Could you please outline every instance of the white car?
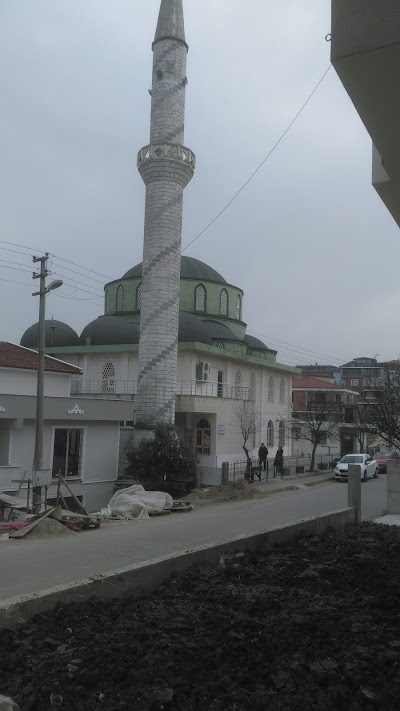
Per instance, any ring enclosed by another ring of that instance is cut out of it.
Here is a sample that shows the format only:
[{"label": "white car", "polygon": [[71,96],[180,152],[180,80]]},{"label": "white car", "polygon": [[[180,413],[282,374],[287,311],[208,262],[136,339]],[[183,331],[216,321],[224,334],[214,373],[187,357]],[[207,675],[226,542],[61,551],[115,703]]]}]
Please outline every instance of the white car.
[{"label": "white car", "polygon": [[348,480],[348,468],[349,464],[355,464],[360,466],[361,479],[365,482],[369,478],[377,478],[379,469],[378,462],[365,453],[357,453],[353,454],[348,454],[342,457],[342,459],[335,465],[334,474],[337,481]]}]

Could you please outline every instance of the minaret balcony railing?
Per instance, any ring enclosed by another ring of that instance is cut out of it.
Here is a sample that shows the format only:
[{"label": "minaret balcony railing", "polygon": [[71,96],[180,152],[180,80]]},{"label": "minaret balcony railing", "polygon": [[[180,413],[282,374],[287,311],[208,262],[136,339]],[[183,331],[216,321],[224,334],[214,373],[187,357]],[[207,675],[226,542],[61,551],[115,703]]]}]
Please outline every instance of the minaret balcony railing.
[{"label": "minaret balcony railing", "polygon": [[138,154],[137,164],[139,168],[145,161],[156,160],[166,160],[179,161],[190,166],[194,171],[196,163],[196,157],[192,150],[178,144],[164,143],[156,143],[145,146],[141,149]]}]

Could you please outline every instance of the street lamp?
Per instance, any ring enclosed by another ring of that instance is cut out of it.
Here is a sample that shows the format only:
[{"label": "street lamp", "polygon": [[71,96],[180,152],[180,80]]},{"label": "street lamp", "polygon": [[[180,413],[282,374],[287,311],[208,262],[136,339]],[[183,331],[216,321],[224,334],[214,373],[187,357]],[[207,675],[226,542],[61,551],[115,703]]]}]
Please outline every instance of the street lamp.
[{"label": "street lamp", "polygon": [[39,291],[32,294],[34,296],[39,295],[39,321],[38,354],[37,383],[36,414],[35,441],[35,447],[32,478],[33,492],[32,506],[34,514],[40,513],[41,504],[42,484],[48,485],[52,473],[44,468],[43,457],[43,415],[44,393],[44,360],[45,338],[45,297],[47,293],[62,286],[63,280],[56,280],[52,282],[46,287],[45,279],[48,275],[47,266],[48,253],[43,257],[33,257],[33,263],[40,262],[40,274],[33,273],[33,279],[40,278],[40,287]]}]

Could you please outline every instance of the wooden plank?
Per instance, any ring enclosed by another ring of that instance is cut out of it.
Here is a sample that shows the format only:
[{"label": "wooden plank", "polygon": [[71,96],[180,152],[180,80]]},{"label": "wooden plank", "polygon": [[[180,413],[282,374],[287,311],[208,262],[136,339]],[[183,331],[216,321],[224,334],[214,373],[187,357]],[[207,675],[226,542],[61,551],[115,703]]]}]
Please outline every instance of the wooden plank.
[{"label": "wooden plank", "polygon": [[34,521],[30,524],[23,528],[10,534],[10,538],[22,538],[26,536],[32,530],[43,520],[49,516],[55,510],[52,508],[42,514]]},{"label": "wooden plank", "polygon": [[21,497],[19,497],[8,495],[1,493],[0,494],[0,502],[3,503],[12,508],[26,508],[26,500]]},{"label": "wooden plank", "polygon": [[87,511],[71,489],[68,484],[64,477],[63,477],[60,472],[59,475],[60,479],[65,486],[73,498],[73,499],[78,506],[83,511],[84,515],[88,515]]}]

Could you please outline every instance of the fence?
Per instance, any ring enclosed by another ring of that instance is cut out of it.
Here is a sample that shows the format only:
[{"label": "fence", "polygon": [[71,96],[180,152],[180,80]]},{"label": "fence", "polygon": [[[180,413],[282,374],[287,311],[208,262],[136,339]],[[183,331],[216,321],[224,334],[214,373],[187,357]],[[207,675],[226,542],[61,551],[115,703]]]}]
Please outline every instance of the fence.
[{"label": "fence", "polygon": [[[311,456],[304,456],[302,457],[285,457],[283,475],[299,474],[310,470]],[[202,467],[201,480],[203,485],[210,486],[222,484],[222,469],[206,467]],[[247,460],[238,460],[229,462],[229,481],[235,482],[246,477],[247,467]],[[332,455],[318,455],[315,457],[314,468],[314,472],[331,470],[340,457],[335,457]],[[272,458],[267,460],[267,464],[266,471],[261,471],[261,481],[265,481],[269,478],[273,477],[274,469],[274,460]],[[252,466],[259,466],[258,458],[252,458],[251,461]]]}]

